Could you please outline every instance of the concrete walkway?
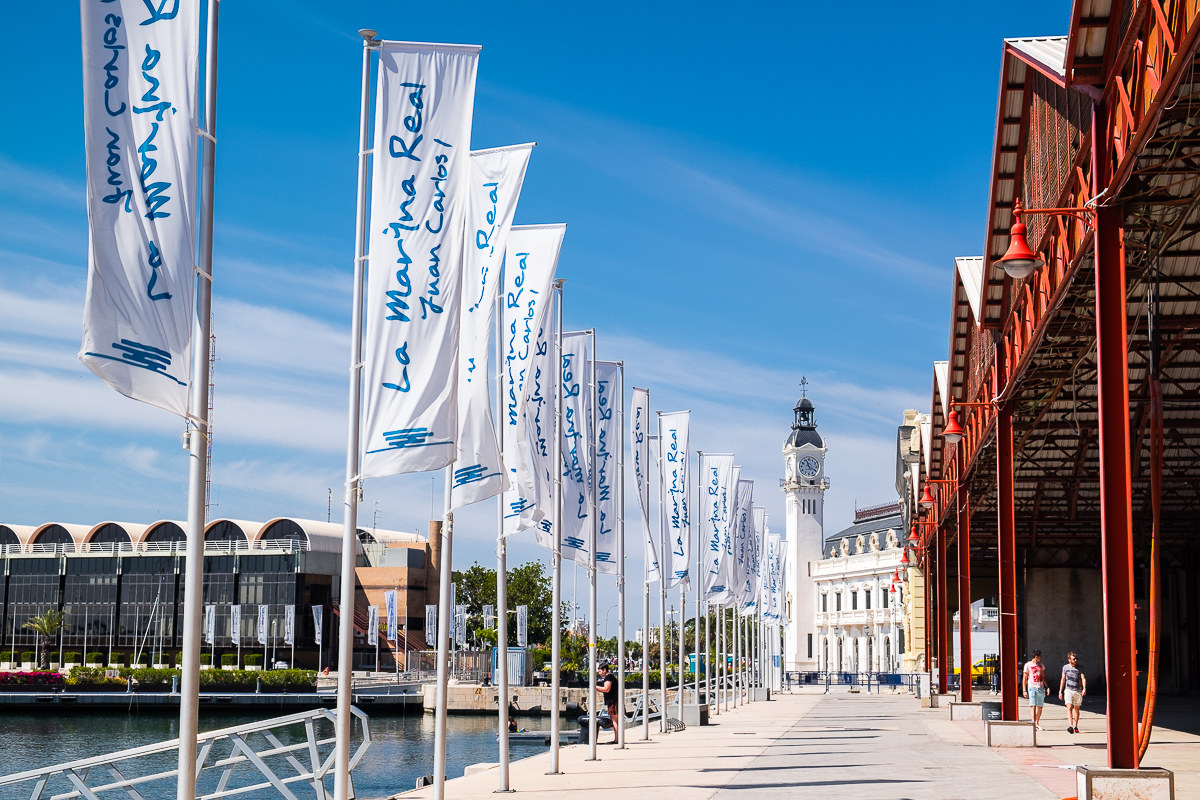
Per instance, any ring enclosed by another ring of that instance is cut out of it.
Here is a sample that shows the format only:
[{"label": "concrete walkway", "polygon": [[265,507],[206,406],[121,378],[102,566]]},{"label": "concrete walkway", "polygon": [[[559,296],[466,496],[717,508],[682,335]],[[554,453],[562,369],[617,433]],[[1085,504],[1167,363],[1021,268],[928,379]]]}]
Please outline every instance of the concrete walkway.
[{"label": "concrete walkway", "polygon": [[[975,800],[1035,800],[1074,797],[1074,763],[1105,764],[1103,716],[1085,711],[1081,724],[1085,734],[1067,734],[1065,709],[1048,705],[1037,749],[990,749],[983,745],[982,721],[950,721],[946,702],[940,709],[921,709],[917,700],[906,694],[853,694],[837,690],[829,695],[813,692],[775,695],[771,701],[744,705],[713,718],[714,724],[665,735],[653,732],[650,741],[640,740],[641,727],[632,732],[627,749],[599,744],[597,761],[588,761],[587,745],[563,747],[559,775],[548,775],[548,752],[511,763],[510,788],[522,797],[650,800],[809,797],[867,800],[947,800],[954,797]],[[1176,800],[1200,800],[1200,735],[1159,730],[1144,763],[1176,770]],[[447,799],[494,798],[499,776],[492,768],[447,782]],[[431,798],[431,787],[396,795],[405,798]]]}]

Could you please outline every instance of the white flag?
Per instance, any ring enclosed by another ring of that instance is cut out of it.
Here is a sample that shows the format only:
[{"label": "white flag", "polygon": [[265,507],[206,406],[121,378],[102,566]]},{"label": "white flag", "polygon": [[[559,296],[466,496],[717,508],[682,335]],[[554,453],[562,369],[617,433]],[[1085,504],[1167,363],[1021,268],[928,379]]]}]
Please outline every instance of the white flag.
[{"label": "white flag", "polygon": [[285,610],[284,643],[288,645],[294,644],[295,618],[295,605],[286,605]]},{"label": "white flag", "polygon": [[378,646],[379,620],[379,609],[377,605],[372,605],[368,607],[368,618],[367,641],[368,645],[374,646]]},{"label": "white flag", "polygon": [[259,643],[264,645],[268,643],[268,633],[269,621],[268,616],[269,612],[269,608],[267,604],[260,604],[258,608],[257,629],[257,639]]},{"label": "white flag", "polygon": [[387,629],[387,636],[388,640],[394,643],[397,641],[398,635],[397,603],[397,594],[395,590],[389,590],[384,593],[385,598]]},{"label": "white flag", "polygon": [[493,418],[489,381],[491,358],[491,341],[495,304],[502,277],[501,269],[510,228],[533,144],[526,144],[471,153],[463,289],[459,322],[457,454],[451,490],[451,508],[458,508],[499,494],[508,486]]},{"label": "white flag", "polygon": [[731,479],[734,469],[734,456],[730,454],[717,454],[703,453],[699,459],[701,506],[698,510],[699,532],[702,596],[711,603],[724,603],[728,601],[727,577],[730,551],[726,548],[731,507],[735,498],[731,496]]},{"label": "white flag", "polygon": [[314,635],[316,644],[321,645],[323,641],[323,605],[312,605],[312,611],[314,622]]},{"label": "white flag", "polygon": [[747,557],[753,522],[751,512],[753,501],[753,481],[739,480],[735,510],[732,526],[733,550],[733,578],[730,584],[733,594],[732,601],[740,605],[745,602],[744,590],[747,578]]},{"label": "white flag", "polygon": [[512,226],[506,252],[501,306],[502,315],[500,352],[504,354],[501,369],[503,404],[500,412],[504,443],[504,465],[510,481],[510,489],[504,493],[505,516],[503,534],[507,536],[530,528],[546,515],[538,509],[532,465],[528,463],[528,453],[535,445],[527,441],[528,429],[525,411],[530,392],[528,379],[532,374],[533,361],[539,352],[539,334],[545,322],[553,280],[566,226],[556,225]]},{"label": "white flag", "polygon": [[563,413],[561,427],[562,465],[562,519],[561,546],[562,558],[586,565],[590,562],[589,548],[592,500],[592,475],[591,392],[590,335],[585,333],[564,334],[561,360],[560,385]]},{"label": "white flag", "polygon": [[241,606],[237,604],[231,605],[230,634],[233,645],[240,645],[241,635],[240,629],[241,627]]},{"label": "white flag", "polygon": [[205,615],[204,632],[204,638],[206,643],[210,645],[215,644],[215,613],[216,609],[215,605],[206,605],[204,611]]},{"label": "white flag", "polygon": [[618,419],[616,413],[623,390],[621,365],[612,362],[596,361],[596,422],[595,449],[597,509],[597,542],[596,555],[597,571],[604,574],[618,574],[620,567],[617,560],[617,526],[619,513],[617,483],[619,479],[616,454],[622,449]]},{"label": "white flag", "polygon": [[364,365],[363,478],[439,469],[454,460],[457,422],[456,379],[459,312],[470,167],[469,150],[478,47],[384,42],[379,50],[372,186]]},{"label": "white flag", "polygon": [[635,387],[632,396],[630,428],[636,487],[646,541],[647,581],[652,582],[659,580],[658,552],[650,520],[650,467],[649,398],[649,390]]},{"label": "white flag", "polygon": [[83,86],[89,234],[89,267],[80,360],[120,393],[182,416],[187,415],[193,309],[197,96],[200,4],[194,0],[159,3],[136,0],[82,0]]},{"label": "white flag", "polygon": [[663,493],[667,527],[664,532],[669,545],[668,588],[681,584],[687,586],[689,581],[690,537],[688,458],[688,447],[690,412],[685,411],[659,414],[659,431],[662,467]]},{"label": "white flag", "polygon": [[483,606],[484,628],[487,630],[492,630],[496,628],[495,606],[492,604],[486,604]]},{"label": "white flag", "polygon": [[765,579],[765,598],[764,619],[774,622],[781,621],[782,594],[781,590],[782,585],[780,565],[781,543],[781,536],[777,534],[768,534],[767,539],[767,558],[768,564]]},{"label": "white flag", "polygon": [[438,619],[438,606],[435,604],[427,604],[425,618],[425,637],[427,645],[431,648],[436,646],[437,629]]},{"label": "white flag", "polygon": [[517,647],[528,647],[528,605],[519,605],[516,607],[517,617]]},{"label": "white flag", "polygon": [[759,598],[762,551],[762,539],[766,524],[766,512],[764,508],[756,506],[751,508],[751,523],[746,552],[746,582],[742,592],[743,597],[742,606],[746,611],[752,611],[758,607]]},{"label": "white flag", "polygon": [[556,410],[557,376],[556,362],[557,332],[557,299],[547,310],[539,330],[535,350],[526,380],[527,394],[525,409],[525,436],[520,442],[522,463],[529,465],[532,490],[533,506],[523,512],[524,518],[541,517],[534,526],[536,540],[541,546],[554,550],[558,532],[554,529],[555,484],[560,465],[555,463],[553,449]]}]

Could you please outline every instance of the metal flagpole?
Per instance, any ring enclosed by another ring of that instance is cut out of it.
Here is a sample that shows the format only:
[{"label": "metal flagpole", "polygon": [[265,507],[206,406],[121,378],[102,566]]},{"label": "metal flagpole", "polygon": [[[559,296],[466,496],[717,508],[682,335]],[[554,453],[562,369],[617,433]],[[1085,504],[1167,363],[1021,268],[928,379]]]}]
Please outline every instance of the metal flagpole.
[{"label": "metal flagpole", "polygon": [[[502,491],[498,497],[497,578],[497,662],[495,682],[498,692],[498,776],[498,791],[509,792],[509,719],[508,696],[509,691],[508,660],[507,595],[507,563],[506,540],[504,529],[504,497]],[[498,291],[495,303],[494,324],[495,328],[497,373],[496,388],[497,397],[496,408],[497,416],[503,406],[502,371],[503,357],[502,349],[503,305]],[[496,424],[500,452],[504,449],[504,424]],[[503,264],[500,282],[503,287]]]},{"label": "metal flagpole", "polygon": [[660,705],[660,733],[667,733],[667,702],[666,698],[667,670],[667,651],[669,644],[666,637],[668,629],[666,615],[667,573],[669,566],[666,550],[666,531],[664,521],[662,474],[661,461],[661,412],[655,412],[658,422],[660,451],[657,466],[659,478],[658,484],[659,504],[659,571],[660,634],[659,638],[660,684],[661,688]]},{"label": "metal flagpole", "polygon": [[649,683],[650,663],[649,656],[650,634],[650,599],[649,562],[651,554],[647,547],[644,556],[643,616],[642,635],[642,657],[641,661],[642,683],[641,705],[643,716],[643,732],[642,739],[647,742],[650,737],[649,702]]},{"label": "metal flagpole", "polygon": [[718,604],[715,621],[717,626],[718,674],[718,714],[722,710],[720,706],[724,705],[724,710],[728,710],[726,686],[727,672],[727,659],[725,653],[727,646],[727,640],[725,632],[725,610],[723,604]]},{"label": "metal flagpole", "polygon": [[210,340],[213,222],[215,175],[216,111],[219,0],[210,0],[207,6],[204,118],[205,128],[200,135],[204,156],[202,164],[199,220],[200,230],[195,286],[191,376],[187,433],[189,457],[187,537],[185,564],[177,794],[178,800],[192,800],[195,796],[199,696],[200,620],[202,610],[205,498],[209,428],[208,393],[210,378]]},{"label": "metal flagpole", "polygon": [[451,595],[452,571],[452,549],[454,513],[449,509],[453,462],[445,470],[445,503],[444,519],[441,529],[442,546],[441,553],[437,635],[437,669],[435,705],[434,800],[443,800],[446,776],[446,728],[450,641],[450,630],[453,623],[454,610]]},{"label": "metal flagpole", "polygon": [[560,705],[562,621],[561,567],[562,491],[562,445],[561,440],[562,394],[561,386],[563,294],[564,280],[556,279],[554,283],[556,302],[555,359],[555,409],[552,442],[552,462],[555,466],[553,488],[554,519],[553,523],[554,537],[552,555],[552,648],[550,758],[551,762],[549,774],[559,774],[560,744]]},{"label": "metal flagpole", "polygon": [[618,633],[617,637],[618,657],[618,719],[613,720],[614,728],[621,749],[627,749],[625,726],[625,666],[626,662],[625,637],[626,588],[625,559],[625,527],[624,523],[625,493],[625,479],[624,462],[625,440],[624,367],[623,362],[617,362],[620,377],[617,412],[618,416],[617,429],[618,434],[617,457],[617,500],[616,507],[618,518],[618,574],[617,578],[618,592]]},{"label": "metal flagpole", "polygon": [[679,609],[678,654],[677,701],[678,719],[683,720],[683,698],[686,688],[685,650],[686,586],[681,580],[679,590],[680,611]]},{"label": "metal flagpole", "polygon": [[713,698],[712,696],[713,686],[712,682],[713,674],[713,660],[709,656],[711,648],[711,623],[710,611],[707,599],[703,601],[705,638],[704,643],[705,669],[705,704],[711,703]]},{"label": "metal flagpole", "polygon": [[736,602],[731,607],[731,651],[732,657],[730,689],[732,696],[732,704],[735,709],[740,701],[739,690],[740,669],[739,634]]},{"label": "metal flagpole", "polygon": [[363,29],[358,32],[363,39],[360,109],[360,131],[358,159],[355,247],[350,374],[349,408],[341,556],[341,611],[339,623],[339,651],[337,693],[337,720],[335,728],[335,800],[348,800],[351,793],[349,768],[350,748],[352,651],[353,647],[354,571],[357,549],[357,513],[361,490],[359,467],[363,310],[364,287],[366,268],[367,183],[371,155],[369,124],[370,55],[377,44],[375,30]]},{"label": "metal flagpole", "polygon": [[591,338],[590,388],[591,408],[587,416],[590,434],[586,440],[588,449],[588,461],[590,468],[589,549],[588,567],[589,593],[589,627],[588,631],[589,679],[589,760],[596,760],[598,731],[597,706],[601,703],[594,692],[597,682],[597,592],[598,576],[596,551],[598,543],[597,529],[598,505],[597,498],[596,461],[598,422],[596,417],[597,395],[596,370],[596,334],[594,328],[586,332]]},{"label": "metal flagpole", "polygon": [[[694,700],[696,704],[700,704],[700,677],[701,661],[700,638],[700,595],[701,591],[700,564],[700,543],[699,526],[694,524],[690,527],[695,528],[694,547],[694,562],[695,568],[693,578],[695,583],[694,598],[694,652],[695,656],[694,679]],[[700,459],[703,452],[698,450],[696,473],[697,477],[696,489],[697,493],[692,515],[688,516],[690,521],[701,506],[701,489]]]}]

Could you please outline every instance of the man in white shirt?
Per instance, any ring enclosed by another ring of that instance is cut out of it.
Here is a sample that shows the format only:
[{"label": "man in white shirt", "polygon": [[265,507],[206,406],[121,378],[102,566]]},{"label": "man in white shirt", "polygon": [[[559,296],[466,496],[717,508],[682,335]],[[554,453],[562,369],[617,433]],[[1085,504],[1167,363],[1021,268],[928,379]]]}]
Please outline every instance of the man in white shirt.
[{"label": "man in white shirt", "polygon": [[1040,650],[1034,650],[1032,658],[1024,666],[1022,674],[1022,693],[1024,697],[1028,698],[1034,725],[1037,730],[1043,730],[1040,721],[1043,711],[1046,692],[1045,673]]}]

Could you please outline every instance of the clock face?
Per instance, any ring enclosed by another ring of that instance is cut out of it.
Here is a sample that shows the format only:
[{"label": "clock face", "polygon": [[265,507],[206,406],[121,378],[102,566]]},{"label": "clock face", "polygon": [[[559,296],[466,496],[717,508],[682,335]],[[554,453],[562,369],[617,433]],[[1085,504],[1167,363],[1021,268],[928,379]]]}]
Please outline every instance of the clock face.
[{"label": "clock face", "polygon": [[808,477],[812,477],[816,475],[819,470],[820,465],[817,459],[811,456],[804,456],[798,463],[798,468],[800,473]]}]

